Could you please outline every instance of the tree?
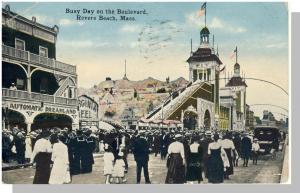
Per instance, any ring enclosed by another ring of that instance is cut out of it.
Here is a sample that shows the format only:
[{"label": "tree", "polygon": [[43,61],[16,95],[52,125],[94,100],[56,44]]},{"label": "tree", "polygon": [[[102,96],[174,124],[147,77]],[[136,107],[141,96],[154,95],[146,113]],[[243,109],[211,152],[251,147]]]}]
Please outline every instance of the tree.
[{"label": "tree", "polygon": [[161,88],[157,90],[157,93],[166,93],[166,89],[165,88]]},{"label": "tree", "polygon": [[259,117],[256,116],[254,117],[257,124],[262,124],[262,122]]},{"label": "tree", "polygon": [[138,94],[136,89],[134,89],[134,98],[137,98]]}]

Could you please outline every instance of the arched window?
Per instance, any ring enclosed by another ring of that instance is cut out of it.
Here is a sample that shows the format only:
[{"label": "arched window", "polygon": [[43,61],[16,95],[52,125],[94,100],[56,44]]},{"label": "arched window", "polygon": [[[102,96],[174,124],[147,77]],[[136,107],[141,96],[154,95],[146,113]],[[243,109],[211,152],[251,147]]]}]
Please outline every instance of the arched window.
[{"label": "arched window", "polygon": [[73,91],[72,87],[69,87],[68,94],[68,98],[73,98]]}]

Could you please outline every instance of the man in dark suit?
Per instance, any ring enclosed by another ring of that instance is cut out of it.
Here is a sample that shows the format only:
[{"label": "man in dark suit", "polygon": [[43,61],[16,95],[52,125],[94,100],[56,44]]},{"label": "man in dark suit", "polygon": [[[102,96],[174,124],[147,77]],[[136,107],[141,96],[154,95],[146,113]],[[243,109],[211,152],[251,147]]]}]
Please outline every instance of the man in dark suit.
[{"label": "man in dark suit", "polygon": [[80,174],[82,171],[82,166],[84,161],[83,160],[84,156],[86,153],[86,148],[85,150],[86,144],[86,137],[83,133],[83,131],[81,128],[76,131],[76,138],[75,136],[73,147],[74,145],[74,151],[73,168],[73,175]]},{"label": "man in dark suit", "polygon": [[145,133],[144,131],[140,131],[139,133],[139,137],[134,141],[133,154],[134,152],[134,158],[136,162],[137,166],[137,184],[139,184],[141,179],[141,172],[143,168],[144,172],[145,182],[149,184],[151,183],[149,177],[148,167],[149,155],[149,145],[145,137]]},{"label": "man in dark suit", "polygon": [[84,134],[85,134],[86,138],[86,141],[84,149],[85,149],[85,153],[82,156],[82,173],[91,173],[92,171],[93,166],[94,162],[93,153],[96,147],[96,141],[94,137],[94,136],[90,135],[92,134],[92,131],[89,129],[87,129]]},{"label": "man in dark suit", "polygon": [[203,159],[202,161],[204,174],[207,179],[208,176],[208,171],[207,169],[209,157],[208,152],[208,146],[212,141],[211,136],[211,132],[205,132],[205,133],[201,135],[200,145],[203,149]]},{"label": "man in dark suit", "polygon": [[161,159],[164,160],[166,159],[166,155],[167,155],[168,148],[170,141],[169,135],[167,135],[163,130],[160,137],[161,146],[160,144],[161,155]]},{"label": "man in dark suit", "polygon": [[244,167],[248,167],[248,163],[250,156],[252,148],[252,143],[250,138],[249,138],[247,133],[245,134],[244,135],[244,136],[241,141],[241,152],[244,163],[243,164]]},{"label": "man in dark suit", "polygon": [[[233,141],[236,151],[234,154],[234,166],[237,167],[238,165],[238,158],[241,157],[241,138],[239,134],[240,133],[236,133],[234,136]],[[237,155],[236,153],[237,151]]]}]

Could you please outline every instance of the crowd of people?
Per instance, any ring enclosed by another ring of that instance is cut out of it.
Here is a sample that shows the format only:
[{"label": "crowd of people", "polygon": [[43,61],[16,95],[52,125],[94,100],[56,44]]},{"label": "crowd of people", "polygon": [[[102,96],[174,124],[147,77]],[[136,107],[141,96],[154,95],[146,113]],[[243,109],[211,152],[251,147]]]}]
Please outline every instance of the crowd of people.
[{"label": "crowd of people", "polygon": [[10,163],[14,161],[18,163],[19,164],[23,164],[28,163],[30,159],[31,153],[25,150],[29,150],[32,148],[27,147],[26,143],[31,140],[30,136],[25,134],[27,133],[23,130],[18,128],[18,126],[15,126],[9,130],[7,129],[3,129],[2,132],[2,159],[3,163]]},{"label": "crowd of people", "polygon": [[93,154],[98,145],[97,138],[99,138],[88,129],[81,129],[74,131],[68,128],[60,129],[61,128],[39,129],[31,132],[26,135],[25,131],[16,126],[9,130],[4,129],[2,132],[2,159],[3,163],[10,163],[16,160],[18,164],[22,167],[27,164],[34,165],[36,171],[33,183],[36,184],[59,184],[71,182],[71,176],[73,175],[92,172],[94,161]]},{"label": "crowd of people", "polygon": [[[240,159],[243,161],[243,167],[248,167],[250,157],[253,161],[253,165],[257,165],[258,156],[260,155],[260,147],[257,139],[253,137],[253,133],[241,132],[215,131],[214,132],[208,131],[170,130],[172,131],[154,130],[142,130],[140,131],[125,131],[102,134],[99,140],[105,145],[105,155],[111,155],[104,158],[110,161],[105,161],[104,167],[111,168],[110,172],[105,172],[106,178],[105,183],[111,183],[116,176],[113,175],[115,159],[121,156],[117,153],[121,152],[125,169],[122,173],[122,179],[125,179],[124,174],[128,170],[127,157],[128,153],[133,153],[136,164],[136,183],[140,183],[141,179],[141,172],[143,168],[146,183],[151,183],[148,170],[149,154],[152,153],[156,156],[160,155],[161,159],[166,161],[166,165],[168,172],[164,183],[173,184],[201,182],[206,177],[209,183],[221,183],[225,180],[229,180],[230,176],[234,174],[234,167],[238,167]],[[278,151],[279,142],[274,140],[272,147],[272,151]],[[116,183],[122,183],[121,180]]]},{"label": "crowd of people", "polygon": [[[172,130],[168,131],[164,130],[116,130],[108,131],[100,130],[96,133],[92,133],[90,129],[79,129],[75,131],[67,128],[63,129],[55,128],[50,129],[36,130],[27,134],[21,129],[15,127],[10,130],[3,130],[2,141],[2,158],[3,162],[8,162],[12,159],[16,159],[19,164],[29,163],[33,164],[36,170],[33,182],[35,184],[57,184],[70,183],[73,175],[92,172],[94,161],[93,152],[103,152],[105,184],[116,183],[124,183],[127,181],[126,176],[128,169],[128,164],[127,160],[128,154],[132,153],[136,164],[136,183],[141,183],[141,174],[144,173],[145,183],[151,183],[148,168],[149,156],[152,152],[156,158],[160,154],[160,159],[166,161],[167,172],[165,183],[170,184],[195,183],[201,183],[206,177],[209,183],[220,183],[231,178],[229,177],[234,174],[234,168],[239,166],[239,160],[243,159],[243,167],[248,167],[249,158],[252,158],[254,165],[257,165],[260,148],[259,144],[252,134],[246,132],[208,131]],[[279,150],[276,146],[280,143],[274,143],[274,151]],[[11,149],[15,146],[15,152]]]}]

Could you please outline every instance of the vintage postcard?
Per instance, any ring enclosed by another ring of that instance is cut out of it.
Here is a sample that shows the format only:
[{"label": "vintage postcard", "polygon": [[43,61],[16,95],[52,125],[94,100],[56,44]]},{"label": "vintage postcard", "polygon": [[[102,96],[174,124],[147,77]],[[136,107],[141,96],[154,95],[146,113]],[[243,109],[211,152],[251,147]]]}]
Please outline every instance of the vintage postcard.
[{"label": "vintage postcard", "polygon": [[290,183],[289,112],[289,23],[288,3],[280,2],[248,2],[75,2],[2,2],[2,9],[2,182],[8,184],[198,184],[267,184]]}]

